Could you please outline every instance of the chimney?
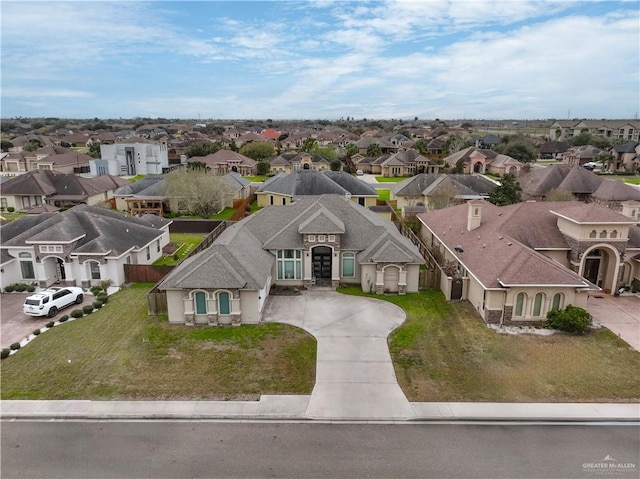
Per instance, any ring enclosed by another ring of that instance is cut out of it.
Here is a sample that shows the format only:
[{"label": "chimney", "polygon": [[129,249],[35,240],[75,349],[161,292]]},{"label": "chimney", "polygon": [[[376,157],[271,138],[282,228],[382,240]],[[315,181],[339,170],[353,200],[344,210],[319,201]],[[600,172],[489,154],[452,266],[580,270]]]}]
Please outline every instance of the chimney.
[{"label": "chimney", "polygon": [[636,201],[627,201],[622,203],[622,209],[621,214],[630,218],[636,221],[640,220],[640,202]]},{"label": "chimney", "polygon": [[467,231],[473,231],[481,225],[481,212],[483,204],[482,202],[477,200],[472,201],[468,202]]}]

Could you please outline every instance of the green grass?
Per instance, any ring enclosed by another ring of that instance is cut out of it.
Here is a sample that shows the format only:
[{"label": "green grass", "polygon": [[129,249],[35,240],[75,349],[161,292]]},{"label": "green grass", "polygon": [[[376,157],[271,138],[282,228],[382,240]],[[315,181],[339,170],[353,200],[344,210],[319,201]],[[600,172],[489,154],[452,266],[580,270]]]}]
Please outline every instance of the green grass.
[{"label": "green grass", "polygon": [[640,178],[636,178],[624,178],[623,182],[630,184],[636,185],[640,185]]},{"label": "green grass", "polygon": [[266,175],[258,175],[254,176],[244,176],[242,177],[252,182],[264,182],[267,177]]},{"label": "green grass", "polygon": [[390,199],[390,190],[388,189],[377,189],[378,195],[378,199],[382,201],[389,201]]},{"label": "green grass", "polygon": [[178,249],[174,255],[170,256],[162,257],[155,261],[153,265],[175,265],[182,261],[196,246],[202,242],[206,235],[201,233],[170,233],[170,242],[177,245]]},{"label": "green grass", "polygon": [[262,394],[310,394],[315,378],[316,342],[312,336],[297,328],[281,324],[268,324],[234,327],[220,327],[171,325],[165,317],[147,317],[146,295],[150,285],[123,289],[112,296],[104,308],[84,318],[58,326],[42,334],[16,354],[1,361],[1,399],[74,399],[107,400],[142,399],[193,400],[255,400]]},{"label": "green grass", "polygon": [[375,177],[378,182],[385,183],[393,183],[402,181],[407,179],[407,177],[391,177],[377,176]]},{"label": "green grass", "polygon": [[558,334],[551,336],[517,335],[501,335],[486,327],[470,305],[464,302],[446,302],[440,292],[432,291],[396,296],[368,295],[353,287],[339,290],[344,293],[378,298],[397,304],[407,312],[407,321],[389,336],[389,346],[399,384],[410,401],[565,402],[637,402],[640,398],[640,377],[636,372],[640,370],[640,354],[617,340],[613,332],[603,329],[581,336]]},{"label": "green grass", "polygon": [[216,220],[227,220],[235,213],[235,209],[230,207],[228,207],[224,209],[224,210],[217,214],[210,216],[209,219]]},{"label": "green grass", "polygon": [[15,212],[6,212],[7,211],[0,213],[0,214],[4,219],[8,221],[12,221],[21,217],[25,215],[27,213],[13,211]]},{"label": "green grass", "polygon": [[133,177],[128,180],[133,183],[138,181],[146,177],[146,175],[137,175]]},{"label": "green grass", "polygon": [[250,212],[253,213],[254,213],[263,208],[259,206],[257,201],[254,201],[250,206]]}]

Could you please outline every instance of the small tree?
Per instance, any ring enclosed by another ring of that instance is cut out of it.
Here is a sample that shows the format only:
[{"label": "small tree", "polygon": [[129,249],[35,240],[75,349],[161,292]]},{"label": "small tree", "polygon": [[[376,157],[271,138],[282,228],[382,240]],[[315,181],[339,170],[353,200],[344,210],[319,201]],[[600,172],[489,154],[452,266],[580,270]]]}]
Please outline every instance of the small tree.
[{"label": "small tree", "polygon": [[239,153],[245,156],[253,159],[257,161],[265,159],[271,158],[275,155],[275,151],[274,147],[270,142],[258,141],[253,141],[244,145],[240,148]]},{"label": "small tree", "polygon": [[441,187],[436,189],[430,197],[429,195],[429,208],[435,210],[446,208],[455,204],[456,204],[456,196],[460,193],[456,185],[450,183]]},{"label": "small tree", "polygon": [[100,143],[98,142],[92,142],[89,146],[87,154],[93,158],[100,158],[101,154],[100,147]]},{"label": "small tree", "polygon": [[502,179],[501,184],[495,188],[489,194],[488,200],[492,203],[498,206],[504,206],[520,202],[521,198],[522,189],[520,184],[512,174],[506,174]]},{"label": "small tree", "polygon": [[11,141],[2,139],[1,142],[0,147],[3,152],[5,152],[14,147],[13,143]]},{"label": "small tree", "polygon": [[256,167],[258,175],[266,175],[270,173],[271,168],[270,163],[266,160],[262,160],[257,163]]},{"label": "small tree", "polygon": [[179,198],[185,202],[188,210],[192,211],[202,217],[207,218],[212,215],[223,209],[228,202],[233,198],[234,191],[232,185],[225,177],[209,174],[196,170],[186,170],[184,171],[175,171],[167,175],[165,181],[165,191],[168,196]]},{"label": "small tree", "polygon": [[221,143],[217,142],[203,141],[205,142],[197,142],[192,144],[187,148],[186,152],[186,156],[190,158],[196,156],[206,156],[210,154],[214,153],[223,148]]},{"label": "small tree", "polygon": [[337,159],[333,159],[330,163],[330,167],[331,171],[340,171],[342,167],[342,163],[341,161]]},{"label": "small tree", "polygon": [[374,157],[382,155],[382,150],[379,144],[376,143],[372,143],[374,144],[369,145],[366,152],[367,156],[372,157]]}]

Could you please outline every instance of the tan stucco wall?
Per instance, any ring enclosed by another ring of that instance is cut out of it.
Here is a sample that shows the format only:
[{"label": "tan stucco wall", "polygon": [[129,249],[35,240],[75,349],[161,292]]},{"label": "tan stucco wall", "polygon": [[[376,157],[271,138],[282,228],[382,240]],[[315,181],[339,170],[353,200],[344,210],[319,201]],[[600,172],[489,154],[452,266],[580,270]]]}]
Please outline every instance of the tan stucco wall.
[{"label": "tan stucco wall", "polygon": [[166,290],[167,302],[168,318],[170,323],[184,323],[185,320],[184,315],[183,291]]},{"label": "tan stucco wall", "polygon": [[539,252],[568,268],[570,267],[570,262],[567,256],[568,250],[536,250]]},{"label": "tan stucco wall", "polygon": [[[547,312],[551,309],[551,304],[554,294],[559,292],[565,294],[563,308],[570,304],[580,307],[585,308],[587,300],[587,292],[576,292],[575,288],[543,287],[519,287],[509,289],[507,294],[506,305],[510,306],[514,306],[514,314],[515,312],[515,297],[520,292],[525,292],[527,295],[527,303],[524,316],[511,319],[515,321],[520,320],[545,320]],[[531,315],[534,297],[539,291],[545,294],[544,304],[543,304],[540,317],[535,317]]]},{"label": "tan stucco wall", "polygon": [[476,279],[471,276],[469,276],[467,280],[467,299],[473,306],[479,314],[483,315],[483,311],[484,291],[485,291],[483,287]]},{"label": "tan stucco wall", "polygon": [[264,192],[266,193],[258,193],[257,198],[258,206],[262,207],[271,206],[270,198],[273,197],[273,205],[275,206],[279,205],[283,205],[283,197],[286,201],[286,204],[290,204],[292,201],[292,197],[273,193]]},{"label": "tan stucco wall", "polygon": [[260,322],[261,316],[259,309],[258,291],[240,291],[240,306],[242,314],[242,323],[247,324],[255,324]]},{"label": "tan stucco wall", "polygon": [[419,292],[419,279],[420,265],[408,265],[407,270],[407,292]]},{"label": "tan stucco wall", "polygon": [[361,287],[364,292],[375,292],[376,274],[376,266],[373,264],[365,264],[360,266],[361,282],[360,280]]}]

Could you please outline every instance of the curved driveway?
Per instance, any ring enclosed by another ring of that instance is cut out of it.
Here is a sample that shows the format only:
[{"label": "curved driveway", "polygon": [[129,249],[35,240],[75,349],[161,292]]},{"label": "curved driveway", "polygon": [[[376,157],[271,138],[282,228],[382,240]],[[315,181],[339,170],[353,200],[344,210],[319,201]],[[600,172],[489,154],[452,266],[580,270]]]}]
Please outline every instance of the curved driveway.
[{"label": "curved driveway", "polygon": [[390,303],[374,299],[340,294],[332,290],[313,289],[296,296],[272,296],[264,314],[264,321],[287,323],[301,328],[312,334],[317,340],[317,358],[316,381],[306,413],[308,418],[329,419],[407,419],[415,416],[415,412],[397,383],[387,343],[388,334],[404,322],[406,315],[402,309]]}]

